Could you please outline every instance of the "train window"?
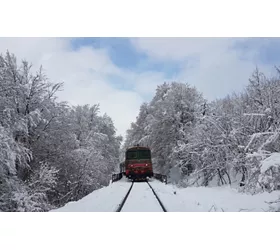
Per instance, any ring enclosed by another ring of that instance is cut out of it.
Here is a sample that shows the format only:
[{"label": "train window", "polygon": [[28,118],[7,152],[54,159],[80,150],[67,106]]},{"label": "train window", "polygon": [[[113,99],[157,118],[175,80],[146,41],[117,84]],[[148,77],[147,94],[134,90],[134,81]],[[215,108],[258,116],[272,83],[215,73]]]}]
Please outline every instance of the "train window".
[{"label": "train window", "polygon": [[128,151],[126,156],[128,160],[129,159],[136,159],[137,157],[137,151]]},{"label": "train window", "polygon": [[149,150],[140,150],[139,152],[138,150],[139,158],[140,159],[147,159],[151,158],[151,154]]}]

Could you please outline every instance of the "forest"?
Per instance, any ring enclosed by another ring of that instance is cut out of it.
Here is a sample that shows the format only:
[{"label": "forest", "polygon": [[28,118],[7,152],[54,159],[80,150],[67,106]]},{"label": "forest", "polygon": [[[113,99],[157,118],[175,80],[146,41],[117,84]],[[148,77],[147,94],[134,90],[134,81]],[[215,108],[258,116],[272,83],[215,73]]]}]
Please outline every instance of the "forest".
[{"label": "forest", "polygon": [[128,145],[139,143],[146,146],[150,146],[152,150],[154,168],[156,172],[168,175],[171,182],[181,187],[196,186],[213,186],[230,185],[237,188],[241,191],[255,194],[261,192],[269,192],[279,189],[280,143],[279,131],[280,119],[280,70],[276,68],[275,76],[268,79],[257,67],[248,78],[248,84],[241,93],[232,93],[226,97],[209,102],[203,96],[196,88],[186,83],[165,83],[157,87],[156,94],[149,103],[143,103],[136,120],[127,131],[127,137],[122,150],[122,158],[125,149]]},{"label": "forest", "polygon": [[63,83],[55,83],[48,79],[42,67],[35,70],[30,63],[24,60],[18,63],[15,55],[8,52],[0,57],[0,211],[47,211],[62,206],[71,201],[79,200],[93,191],[109,184],[112,173],[118,169],[119,162],[122,161],[126,147],[137,144],[150,147],[152,152],[154,171],[168,176],[170,182],[180,187],[199,186],[214,186],[229,185],[237,187],[241,192],[258,193],[279,190],[280,140],[279,136],[280,114],[280,70],[276,67],[275,76],[268,78],[257,67],[248,78],[248,84],[241,93],[233,93],[223,98],[208,102],[196,88],[187,83],[172,82],[159,85],[151,101],[142,104],[136,119],[129,128],[124,143],[122,137],[117,135],[112,119],[107,114],[101,115],[99,104],[94,105],[74,106],[66,102],[59,102],[56,95],[58,91],[62,91]]},{"label": "forest", "polygon": [[63,83],[52,83],[45,75],[43,69],[33,70],[32,65],[25,60],[18,64],[15,55],[8,52],[0,57],[0,184],[0,211],[48,211],[54,208],[62,206],[68,202],[78,200],[95,190],[108,185],[112,174],[119,161],[119,151],[122,139],[120,136],[116,136],[115,128],[112,119],[105,114],[100,116],[99,105],[72,106],[67,103],[57,101],[56,94],[62,87]]}]

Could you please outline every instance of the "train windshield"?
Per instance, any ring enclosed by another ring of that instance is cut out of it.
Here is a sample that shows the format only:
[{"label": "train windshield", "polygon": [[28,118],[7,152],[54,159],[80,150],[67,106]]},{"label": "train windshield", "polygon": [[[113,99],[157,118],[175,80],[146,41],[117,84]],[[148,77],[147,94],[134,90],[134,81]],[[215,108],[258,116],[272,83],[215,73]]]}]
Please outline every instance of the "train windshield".
[{"label": "train windshield", "polygon": [[138,153],[138,158],[141,159],[150,159],[151,158],[151,154],[149,150],[139,150]]},{"label": "train windshield", "polygon": [[128,160],[135,159],[149,159],[151,158],[151,154],[149,150],[137,150],[139,151],[133,150],[135,151],[127,151],[126,157]]},{"label": "train windshield", "polygon": [[126,155],[126,158],[129,159],[137,159],[137,151],[128,151]]}]

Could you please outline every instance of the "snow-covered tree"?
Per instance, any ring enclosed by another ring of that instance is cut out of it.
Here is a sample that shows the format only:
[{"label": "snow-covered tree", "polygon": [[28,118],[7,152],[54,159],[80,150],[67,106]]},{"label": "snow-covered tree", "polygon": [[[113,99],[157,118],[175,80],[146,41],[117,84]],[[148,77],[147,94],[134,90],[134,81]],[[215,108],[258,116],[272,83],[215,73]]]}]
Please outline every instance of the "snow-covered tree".
[{"label": "snow-covered tree", "polygon": [[119,149],[122,138],[116,135],[113,121],[107,115],[99,116],[99,105],[88,106],[90,105],[72,107],[66,103],[56,101],[56,93],[62,85],[61,83],[52,83],[44,73],[42,67],[35,74],[32,66],[26,60],[18,64],[15,56],[8,52],[0,57],[0,183],[0,211],[46,211],[56,206],[60,206],[71,200],[79,199],[96,189],[108,184],[111,174],[118,165]]}]

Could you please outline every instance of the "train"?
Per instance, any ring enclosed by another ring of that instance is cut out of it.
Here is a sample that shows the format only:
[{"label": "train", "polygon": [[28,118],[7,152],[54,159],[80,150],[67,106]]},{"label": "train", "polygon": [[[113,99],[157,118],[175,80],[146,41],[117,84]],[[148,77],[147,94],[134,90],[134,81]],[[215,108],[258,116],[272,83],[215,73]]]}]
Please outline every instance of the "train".
[{"label": "train", "polygon": [[137,146],[133,146],[126,149],[125,156],[125,161],[121,163],[120,164],[120,172],[128,178],[128,179],[133,180],[145,180],[154,176],[152,160],[151,151],[149,147],[139,146],[139,144],[135,145]]}]

